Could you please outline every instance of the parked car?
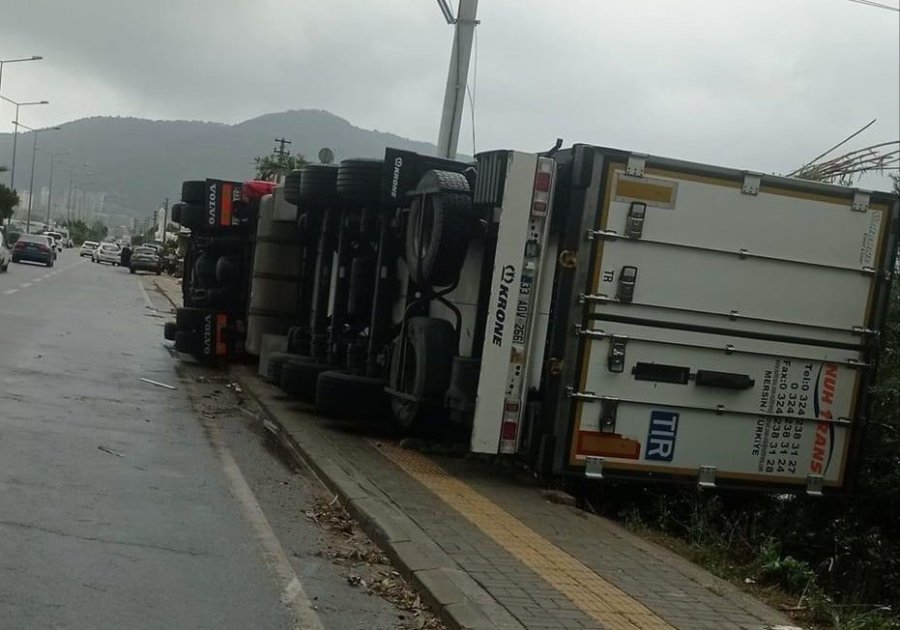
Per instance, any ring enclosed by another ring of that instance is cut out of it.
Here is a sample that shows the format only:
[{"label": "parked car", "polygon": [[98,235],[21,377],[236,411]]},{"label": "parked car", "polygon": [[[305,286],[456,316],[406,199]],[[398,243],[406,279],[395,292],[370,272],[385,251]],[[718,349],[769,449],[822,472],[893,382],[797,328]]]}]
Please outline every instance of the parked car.
[{"label": "parked car", "polygon": [[96,263],[108,263],[114,266],[120,265],[121,249],[116,243],[101,243],[95,251],[94,258]]},{"label": "parked car", "polygon": [[42,235],[48,236],[53,239],[53,245],[56,252],[62,252],[64,248],[63,237],[61,233],[47,230],[47,231],[42,232]]},{"label": "parked car", "polygon": [[52,267],[56,256],[53,248],[54,246],[51,237],[43,235],[25,234],[21,234],[12,251],[11,256],[12,262],[18,263],[24,261],[40,262],[44,264],[48,267]]},{"label": "parked car", "polygon": [[7,246],[5,242],[5,236],[0,232],[0,272],[7,272],[11,259],[11,253]]},{"label": "parked car", "polygon": [[96,249],[99,245],[99,243],[94,241],[84,241],[80,248],[79,255],[84,258],[85,256],[93,258],[93,254]]},{"label": "parked car", "polygon": [[160,275],[162,271],[162,260],[155,248],[146,246],[140,246],[135,248],[131,256],[129,268],[131,273],[136,273],[136,271],[146,271],[153,272]]}]

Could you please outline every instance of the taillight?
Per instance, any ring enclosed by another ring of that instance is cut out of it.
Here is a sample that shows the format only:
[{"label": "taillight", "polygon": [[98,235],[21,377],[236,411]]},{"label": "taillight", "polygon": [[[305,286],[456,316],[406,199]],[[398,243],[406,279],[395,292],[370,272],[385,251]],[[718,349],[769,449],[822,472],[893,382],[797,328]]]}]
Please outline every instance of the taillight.
[{"label": "taillight", "polygon": [[51,251],[49,246],[41,244],[38,244],[38,248],[42,251],[49,252]]},{"label": "taillight", "polygon": [[21,249],[25,248],[25,243],[23,242],[17,242],[14,247],[14,249]]},{"label": "taillight", "polygon": [[546,217],[550,200],[550,191],[552,187],[552,182],[554,162],[551,158],[538,158],[537,169],[535,175],[532,205],[532,214],[539,217]]},{"label": "taillight", "polygon": [[520,416],[520,403],[517,399],[509,398],[505,398],[503,419],[501,425],[501,430],[500,453],[509,454],[515,453],[516,449],[516,441]]}]

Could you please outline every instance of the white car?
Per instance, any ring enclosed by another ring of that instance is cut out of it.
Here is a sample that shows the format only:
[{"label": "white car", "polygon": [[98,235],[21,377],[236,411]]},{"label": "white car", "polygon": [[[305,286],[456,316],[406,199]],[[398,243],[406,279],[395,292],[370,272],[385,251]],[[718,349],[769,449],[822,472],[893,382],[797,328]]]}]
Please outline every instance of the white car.
[{"label": "white car", "polygon": [[8,268],[11,261],[11,254],[5,242],[5,236],[3,232],[0,232],[0,272],[4,272],[8,271]]},{"label": "white car", "polygon": [[95,251],[94,255],[96,263],[108,263],[114,266],[119,266],[121,259],[121,249],[116,243],[101,243]]},{"label": "white car", "polygon": [[93,258],[93,253],[100,243],[92,241],[84,241],[80,248],[79,255],[84,258],[85,256]]},{"label": "white car", "polygon": [[53,241],[53,246],[56,252],[60,253],[64,250],[63,237],[62,233],[51,231],[45,231],[41,233],[43,235],[51,237]]}]

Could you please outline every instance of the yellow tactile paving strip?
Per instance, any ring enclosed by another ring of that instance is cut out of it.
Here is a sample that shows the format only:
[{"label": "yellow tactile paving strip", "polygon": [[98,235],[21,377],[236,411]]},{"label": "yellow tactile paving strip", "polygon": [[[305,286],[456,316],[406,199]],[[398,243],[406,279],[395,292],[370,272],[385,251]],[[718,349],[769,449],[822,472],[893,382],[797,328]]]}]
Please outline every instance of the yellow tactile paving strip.
[{"label": "yellow tactile paving strip", "polygon": [[602,578],[574,557],[559,548],[465,483],[449,475],[444,469],[420,454],[380,442],[377,447],[383,454],[445,502],[498,544],[540,576],[585,613],[611,630],[660,630],[673,628],[635,599]]}]

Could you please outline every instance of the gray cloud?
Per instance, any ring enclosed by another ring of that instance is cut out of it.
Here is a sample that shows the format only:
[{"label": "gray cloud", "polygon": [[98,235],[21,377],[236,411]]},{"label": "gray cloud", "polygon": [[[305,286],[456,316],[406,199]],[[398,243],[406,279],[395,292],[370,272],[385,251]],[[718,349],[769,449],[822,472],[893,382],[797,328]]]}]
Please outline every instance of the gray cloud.
[{"label": "gray cloud", "polygon": [[[898,14],[840,0],[481,0],[477,43],[476,136],[478,148],[544,148],[560,135],[568,142],[589,142],[768,171],[787,171],[874,117],[880,122],[854,146],[900,136]],[[432,141],[436,136],[451,34],[431,0],[262,0],[170,0],[151,3],[121,0],[82,0],[63,9],[57,0],[29,0],[0,8],[0,56],[42,54],[45,61],[6,66],[2,92],[15,99],[51,99],[51,106],[30,109],[23,121],[41,126],[90,115],[111,114],[234,122],[266,112],[302,108],[325,108],[363,126]],[[460,150],[472,151],[467,110]],[[8,131],[11,108],[0,105],[0,131]]]}]

